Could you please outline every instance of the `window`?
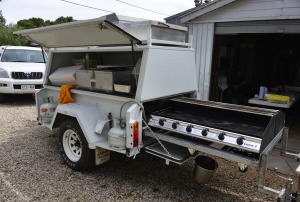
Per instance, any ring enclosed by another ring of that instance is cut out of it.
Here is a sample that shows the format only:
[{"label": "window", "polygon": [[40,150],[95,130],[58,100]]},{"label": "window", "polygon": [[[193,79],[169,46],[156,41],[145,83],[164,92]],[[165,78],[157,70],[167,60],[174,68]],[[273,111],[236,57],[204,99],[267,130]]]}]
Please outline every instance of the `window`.
[{"label": "window", "polygon": [[37,63],[42,63],[47,62],[46,59],[46,55],[44,58],[41,50],[33,50],[15,49],[6,49],[3,53],[3,55],[1,61],[4,62],[18,62]]}]

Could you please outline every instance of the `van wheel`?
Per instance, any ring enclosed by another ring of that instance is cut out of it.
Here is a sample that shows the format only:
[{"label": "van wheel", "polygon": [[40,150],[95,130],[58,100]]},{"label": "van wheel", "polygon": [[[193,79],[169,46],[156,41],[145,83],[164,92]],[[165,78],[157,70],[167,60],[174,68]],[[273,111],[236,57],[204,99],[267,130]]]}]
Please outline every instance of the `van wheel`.
[{"label": "van wheel", "polygon": [[88,144],[82,131],[77,121],[73,120],[70,119],[63,122],[60,128],[59,135],[59,141],[60,151],[62,155],[64,160],[68,166],[74,170],[79,171],[83,171],[91,169],[95,164],[95,150],[89,149]]}]

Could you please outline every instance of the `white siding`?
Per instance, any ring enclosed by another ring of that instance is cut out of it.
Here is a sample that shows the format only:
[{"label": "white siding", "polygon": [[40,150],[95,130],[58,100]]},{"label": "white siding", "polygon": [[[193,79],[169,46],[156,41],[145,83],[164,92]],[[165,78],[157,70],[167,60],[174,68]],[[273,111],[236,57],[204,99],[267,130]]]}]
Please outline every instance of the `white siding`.
[{"label": "white siding", "polygon": [[300,0],[239,0],[226,5],[225,6],[203,15],[196,18],[192,21],[207,22],[214,22],[235,21],[258,20],[265,20],[269,19],[273,20],[284,19],[295,19],[300,18]]},{"label": "white siding", "polygon": [[190,34],[192,34],[193,35],[192,40],[193,47],[196,51],[196,71],[198,82],[198,87],[199,93],[197,97],[199,99],[204,100],[208,100],[209,96],[210,80],[211,75],[212,53],[214,34],[214,23],[206,23],[202,24],[190,24]]}]

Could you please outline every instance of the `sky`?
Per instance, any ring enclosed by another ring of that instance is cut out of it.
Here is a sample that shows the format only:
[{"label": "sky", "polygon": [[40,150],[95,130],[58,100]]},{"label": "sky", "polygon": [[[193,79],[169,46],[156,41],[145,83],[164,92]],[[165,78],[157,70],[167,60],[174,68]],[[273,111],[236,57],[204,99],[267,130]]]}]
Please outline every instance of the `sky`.
[{"label": "sky", "polygon": [[[0,3],[0,9],[3,15],[6,20],[6,24],[12,23],[16,24],[20,19],[28,19],[34,17],[53,21],[61,16],[71,16],[77,20],[83,20],[95,18],[110,14],[109,12],[105,12],[76,5],[60,0],[3,0]],[[114,12],[119,15],[123,15],[148,19],[163,21],[164,18],[194,7],[194,0],[119,0],[67,0],[74,3]],[[159,13],[150,12],[122,3],[123,2],[154,11]]]}]

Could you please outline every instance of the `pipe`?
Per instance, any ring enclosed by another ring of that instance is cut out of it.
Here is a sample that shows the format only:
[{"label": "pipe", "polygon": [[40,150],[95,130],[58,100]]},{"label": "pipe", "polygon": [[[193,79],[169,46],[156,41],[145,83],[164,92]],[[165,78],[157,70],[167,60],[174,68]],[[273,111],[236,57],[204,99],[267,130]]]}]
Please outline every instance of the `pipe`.
[{"label": "pipe", "polygon": [[288,202],[292,201],[292,191],[293,181],[292,179],[288,179],[287,183],[286,184],[285,196],[285,200],[283,201]]}]

